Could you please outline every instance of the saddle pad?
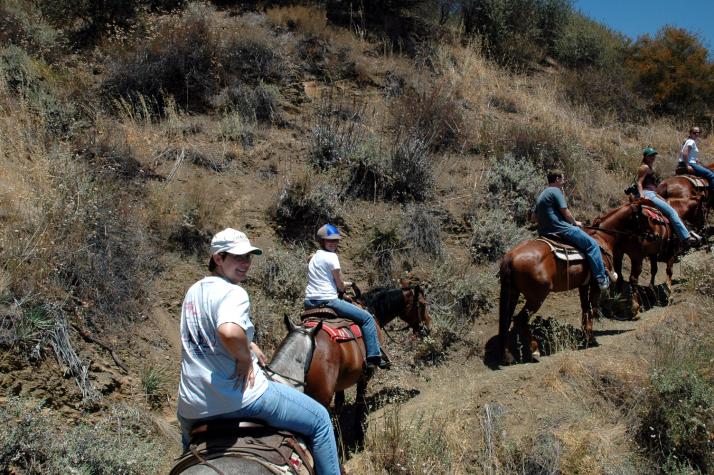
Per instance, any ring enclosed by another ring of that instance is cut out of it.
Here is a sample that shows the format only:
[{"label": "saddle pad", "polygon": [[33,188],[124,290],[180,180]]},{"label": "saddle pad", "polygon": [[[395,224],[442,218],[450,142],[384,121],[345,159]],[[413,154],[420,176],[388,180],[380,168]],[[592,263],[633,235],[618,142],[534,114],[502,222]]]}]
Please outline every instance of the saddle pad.
[{"label": "saddle pad", "polygon": [[702,178],[691,175],[685,174],[687,175],[679,175],[684,178],[685,178],[690,181],[695,188],[700,189],[708,188],[708,181]]},{"label": "saddle pad", "polygon": [[539,237],[538,240],[546,243],[557,259],[569,262],[574,262],[583,260],[585,257],[581,252],[571,245],[553,240],[545,237]]},{"label": "saddle pad", "polygon": [[[209,461],[215,458],[229,456],[251,458],[258,461],[262,464],[267,463],[270,469],[281,473],[314,474],[312,457],[303,441],[295,435],[289,432],[264,426],[238,429],[238,420],[220,420],[207,422],[201,430],[191,436],[191,443],[194,450],[204,459]],[[169,475],[175,475],[181,473],[188,468],[202,462],[190,451],[181,455],[176,461]]]},{"label": "saddle pad", "polygon": [[[348,326],[339,326],[344,319],[338,319],[336,328],[333,324],[333,321],[329,320],[323,320],[323,324],[322,329],[335,341],[340,342],[351,341],[362,337],[362,333],[360,327],[356,324],[350,321]],[[303,322],[304,326],[309,328],[317,326],[319,320],[311,319]]]},{"label": "saddle pad", "polygon": [[669,220],[662,214],[663,213],[656,208],[644,205],[642,207],[643,212],[646,216],[661,224],[668,224]]}]

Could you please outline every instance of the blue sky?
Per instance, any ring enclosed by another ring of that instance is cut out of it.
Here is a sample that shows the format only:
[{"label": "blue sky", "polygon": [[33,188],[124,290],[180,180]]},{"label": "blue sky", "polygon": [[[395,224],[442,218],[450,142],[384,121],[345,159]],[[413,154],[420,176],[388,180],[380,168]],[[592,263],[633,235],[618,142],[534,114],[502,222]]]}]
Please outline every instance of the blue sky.
[{"label": "blue sky", "polygon": [[714,0],[700,0],[696,1],[686,0],[574,0],[574,7],[586,16],[606,25],[612,29],[628,36],[634,40],[640,35],[647,34],[654,36],[659,29],[666,25],[682,28],[697,34],[710,52],[710,57],[714,55]]}]

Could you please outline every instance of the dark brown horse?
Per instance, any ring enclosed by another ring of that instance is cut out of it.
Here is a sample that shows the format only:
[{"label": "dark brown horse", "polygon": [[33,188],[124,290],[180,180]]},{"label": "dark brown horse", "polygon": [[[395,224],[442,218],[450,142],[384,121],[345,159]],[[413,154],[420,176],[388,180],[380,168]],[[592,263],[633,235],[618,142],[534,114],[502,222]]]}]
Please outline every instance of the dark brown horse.
[{"label": "dark brown horse", "polygon": [[428,311],[428,305],[423,288],[419,285],[412,285],[404,282],[401,288],[386,288],[382,287],[371,289],[363,294],[356,285],[352,286],[355,293],[356,302],[369,310],[374,316],[380,328],[383,327],[399,316],[407,325],[405,329],[410,328],[414,335],[424,336],[428,335],[431,324],[431,318]]},{"label": "dark brown horse", "polygon": [[[499,332],[498,343],[501,362],[510,363],[514,358],[509,354],[507,346],[508,333],[520,294],[526,298],[523,309],[516,315],[514,325],[524,347],[523,351],[526,361],[539,354],[537,344],[532,337],[528,323],[530,317],[539,309],[549,293],[565,291],[575,288],[579,289],[582,314],[582,327],[589,341],[594,342],[592,320],[599,302],[600,290],[588,267],[583,260],[572,262],[557,259],[548,244],[539,240],[528,240],[519,244],[503,256],[500,266]],[[648,224],[642,213],[641,202],[637,201],[612,210],[594,221],[588,232],[600,245],[603,252],[607,257],[604,262],[612,267],[612,253],[626,236],[643,236]]]}]

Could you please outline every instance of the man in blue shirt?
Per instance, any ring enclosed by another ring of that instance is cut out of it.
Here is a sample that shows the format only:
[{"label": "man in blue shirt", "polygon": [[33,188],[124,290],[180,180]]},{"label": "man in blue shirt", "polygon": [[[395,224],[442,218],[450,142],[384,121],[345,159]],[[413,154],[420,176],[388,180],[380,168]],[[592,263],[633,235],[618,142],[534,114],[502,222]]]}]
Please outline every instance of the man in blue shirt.
[{"label": "man in blue shirt", "polygon": [[[565,182],[564,172],[558,169],[549,171],[547,176],[549,185],[539,196],[531,215],[531,221],[536,222],[539,236],[553,237],[572,245],[584,253],[589,263],[591,271],[601,289],[605,289],[609,287],[611,280],[604,265],[599,244],[579,227],[583,224],[575,220],[567,205],[562,189]],[[613,271],[612,276],[613,282],[617,277]]]}]

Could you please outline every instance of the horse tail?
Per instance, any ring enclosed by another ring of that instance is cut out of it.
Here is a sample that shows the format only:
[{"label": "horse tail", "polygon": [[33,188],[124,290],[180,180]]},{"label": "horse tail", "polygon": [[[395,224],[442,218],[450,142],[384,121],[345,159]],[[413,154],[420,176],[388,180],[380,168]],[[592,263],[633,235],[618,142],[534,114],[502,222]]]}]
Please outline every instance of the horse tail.
[{"label": "horse tail", "polygon": [[513,277],[513,256],[508,252],[501,260],[499,273],[500,279],[499,314],[499,350],[501,358],[504,359],[506,349],[508,332],[518,299],[518,290],[514,288]]}]

